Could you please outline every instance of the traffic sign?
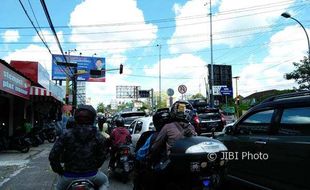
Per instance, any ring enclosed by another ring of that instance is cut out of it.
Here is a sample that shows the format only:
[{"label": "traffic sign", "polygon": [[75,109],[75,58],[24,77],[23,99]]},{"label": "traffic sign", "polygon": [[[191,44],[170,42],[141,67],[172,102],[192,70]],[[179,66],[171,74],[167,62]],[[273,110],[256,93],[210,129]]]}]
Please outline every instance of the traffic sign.
[{"label": "traffic sign", "polygon": [[187,87],[184,85],[180,85],[178,88],[179,93],[184,94],[187,92]]},{"label": "traffic sign", "polygon": [[220,93],[223,95],[229,96],[233,96],[233,92],[232,89],[231,89],[227,87],[223,87],[220,89]]},{"label": "traffic sign", "polygon": [[138,93],[139,93],[139,97],[142,98],[149,98],[150,96],[150,91],[148,90],[139,90]]},{"label": "traffic sign", "polygon": [[171,88],[170,87],[167,91],[167,95],[169,96],[173,96],[174,94],[174,90]]}]

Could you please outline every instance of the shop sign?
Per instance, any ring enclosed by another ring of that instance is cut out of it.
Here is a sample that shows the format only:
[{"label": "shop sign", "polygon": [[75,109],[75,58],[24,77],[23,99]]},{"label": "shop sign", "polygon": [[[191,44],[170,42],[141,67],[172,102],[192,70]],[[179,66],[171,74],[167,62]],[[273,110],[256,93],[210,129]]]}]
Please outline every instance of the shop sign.
[{"label": "shop sign", "polygon": [[0,64],[0,90],[4,91],[11,94],[21,97],[25,99],[29,99],[29,95],[31,84],[31,82],[25,78],[16,73],[6,66],[2,64]]}]

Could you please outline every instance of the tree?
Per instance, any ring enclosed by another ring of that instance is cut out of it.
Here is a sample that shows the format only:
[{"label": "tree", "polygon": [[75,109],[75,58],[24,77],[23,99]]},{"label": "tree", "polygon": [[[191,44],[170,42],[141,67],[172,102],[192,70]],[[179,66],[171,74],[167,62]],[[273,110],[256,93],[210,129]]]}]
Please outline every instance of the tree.
[{"label": "tree", "polygon": [[294,79],[299,85],[299,89],[302,90],[310,90],[310,64],[306,57],[303,57],[305,58],[298,63],[294,62],[293,61],[293,65],[294,65],[296,69],[293,72],[284,74],[286,75],[283,76],[288,80]]},{"label": "tree", "polygon": [[205,99],[205,98],[201,93],[197,93],[197,94],[191,96],[191,99]]},{"label": "tree", "polygon": [[103,103],[99,103],[97,106],[97,112],[101,112],[104,113],[105,109],[105,107]]}]

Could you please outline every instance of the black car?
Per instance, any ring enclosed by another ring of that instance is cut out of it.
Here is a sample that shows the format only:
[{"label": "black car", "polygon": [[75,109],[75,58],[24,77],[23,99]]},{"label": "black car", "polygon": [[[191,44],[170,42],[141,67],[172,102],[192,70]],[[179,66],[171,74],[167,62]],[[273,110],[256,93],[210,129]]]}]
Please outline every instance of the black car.
[{"label": "black car", "polygon": [[196,112],[197,117],[193,119],[195,121],[190,123],[194,123],[195,129],[196,131],[199,135],[203,133],[211,134],[213,132],[222,132],[223,129],[226,124],[224,117],[221,113],[219,109],[215,108],[210,108],[208,103],[200,100],[192,100],[191,103]]},{"label": "black car", "polygon": [[310,91],[305,91],[272,97],[264,101],[251,109],[244,115],[232,126],[225,128],[225,135],[216,137],[223,142],[228,149],[229,153],[223,156],[229,160],[227,178],[243,182],[249,185],[264,189],[299,190],[310,190],[310,174],[309,176],[310,163]]}]

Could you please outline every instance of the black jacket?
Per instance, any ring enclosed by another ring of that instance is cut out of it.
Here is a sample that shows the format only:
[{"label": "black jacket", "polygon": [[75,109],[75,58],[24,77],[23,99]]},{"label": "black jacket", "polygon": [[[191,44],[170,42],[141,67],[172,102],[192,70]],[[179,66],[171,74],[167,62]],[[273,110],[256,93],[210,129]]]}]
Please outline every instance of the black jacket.
[{"label": "black jacket", "polygon": [[[55,143],[50,153],[49,158],[50,163],[53,171],[61,175],[65,172],[80,173],[84,173],[88,172],[97,171],[101,166],[104,162],[106,158],[106,150],[105,139],[95,127],[85,125],[87,126],[76,126],[70,129],[59,138]],[[61,166],[61,163],[64,163],[64,167]]]}]

